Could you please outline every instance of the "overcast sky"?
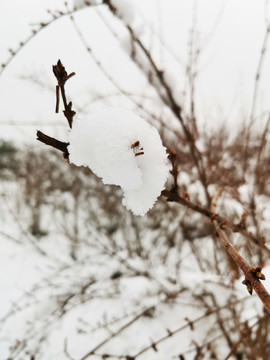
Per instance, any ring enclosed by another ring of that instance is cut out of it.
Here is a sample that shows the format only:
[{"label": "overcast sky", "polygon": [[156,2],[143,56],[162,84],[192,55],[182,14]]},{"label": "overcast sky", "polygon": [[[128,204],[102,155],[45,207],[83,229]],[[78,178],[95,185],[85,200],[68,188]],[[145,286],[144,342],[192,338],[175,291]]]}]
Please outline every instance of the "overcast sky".
[{"label": "overcast sky", "polygon": [[[269,9],[267,0],[203,0],[197,1],[185,0],[133,0],[136,15],[155,35],[149,39],[149,45],[156,35],[166,44],[165,50],[161,45],[154,47],[157,53],[160,49],[159,62],[167,69],[174,81],[180,100],[185,87],[183,75],[188,61],[188,41],[193,22],[196,16],[196,39],[200,53],[198,65],[197,93],[196,98],[200,121],[209,125],[225,121],[233,126],[250,116],[256,73],[267,25]],[[85,49],[68,16],[58,20],[35,36],[10,63],[0,78],[0,127],[1,137],[12,139],[20,137],[28,141],[35,137],[35,128],[42,127],[48,123],[54,125],[48,129],[50,133],[63,132],[63,119],[54,113],[55,98],[51,90],[55,84],[51,71],[51,65],[61,58],[69,71],[76,71],[77,75],[70,83],[70,93],[80,105],[87,109],[87,98],[94,94],[112,93],[117,97],[117,91],[102,75]],[[89,8],[78,11],[75,16],[76,21],[91,47],[109,71],[127,91],[139,94],[142,90],[144,84],[121,49],[111,38],[107,29],[94,10]],[[0,23],[0,62],[5,63],[9,58],[9,48],[17,48],[18,44],[28,38],[35,25],[50,18],[46,9],[64,9],[63,0],[1,0]],[[268,113],[270,105],[270,56],[267,49],[262,66],[256,109],[256,114]],[[28,77],[33,76],[48,87],[43,89],[38,85],[21,79],[22,75]],[[18,125],[8,127],[8,122]],[[119,24],[113,23],[117,30]],[[33,126],[25,126],[32,123],[37,124]],[[90,109],[96,109],[94,103]]]}]

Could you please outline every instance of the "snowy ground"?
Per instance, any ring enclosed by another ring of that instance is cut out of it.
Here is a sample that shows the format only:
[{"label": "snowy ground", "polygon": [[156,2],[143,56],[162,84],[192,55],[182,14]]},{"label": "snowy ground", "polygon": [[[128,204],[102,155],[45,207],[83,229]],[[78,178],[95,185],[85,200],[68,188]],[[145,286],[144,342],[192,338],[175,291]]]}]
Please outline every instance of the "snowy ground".
[{"label": "snowy ground", "polygon": [[[208,298],[207,292],[215,295],[216,306],[227,306],[228,298],[239,303],[238,309],[241,314],[241,320],[253,318],[262,308],[256,296],[250,297],[240,279],[235,282],[236,287],[231,287],[227,274],[217,275],[209,270],[201,271],[189,243],[184,241],[181,232],[174,238],[175,246],[168,248],[164,236],[159,229],[152,229],[139,222],[140,230],[129,222],[138,220],[131,215],[126,217],[127,210],[120,208],[119,228],[108,230],[104,217],[99,225],[92,219],[98,208],[91,213],[87,213],[87,207],[91,207],[91,198],[79,201],[79,242],[71,257],[71,239],[75,236],[73,199],[70,193],[58,194],[58,198],[50,196],[42,207],[42,228],[47,229],[48,234],[38,239],[28,231],[32,212],[22,198],[23,190],[21,183],[1,182],[1,275],[0,280],[1,302],[0,359],[26,359],[32,355],[40,359],[80,359],[94,348],[97,355],[90,355],[94,359],[100,359],[104,354],[133,356],[149,346],[138,358],[145,359],[173,359],[182,354],[188,359],[194,359],[197,344],[212,340],[220,359],[228,353],[222,332],[216,329],[216,315],[209,315],[194,323],[194,331],[187,322],[201,317],[206,310],[199,297]],[[180,208],[174,222],[167,227],[167,237],[171,236],[183,216]],[[162,338],[178,328],[182,330],[158,345],[158,352],[151,348],[151,343]],[[212,252],[212,241],[206,237],[203,242],[202,257]],[[139,231],[138,245],[140,250],[134,248],[136,241],[133,237]],[[162,222],[170,221],[169,217],[162,215]],[[50,201],[50,197],[54,199],[54,206]],[[111,215],[111,225],[115,218]],[[210,310],[215,310],[215,306],[210,306]]]}]

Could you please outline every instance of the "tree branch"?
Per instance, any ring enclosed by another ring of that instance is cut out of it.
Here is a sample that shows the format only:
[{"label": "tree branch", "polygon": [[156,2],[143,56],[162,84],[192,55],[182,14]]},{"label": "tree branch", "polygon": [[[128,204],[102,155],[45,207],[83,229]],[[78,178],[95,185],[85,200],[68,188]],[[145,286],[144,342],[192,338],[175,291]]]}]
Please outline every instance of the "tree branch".
[{"label": "tree branch", "polygon": [[[243,272],[245,276],[245,280],[243,282],[247,287],[250,294],[252,294],[253,289],[257,294],[268,312],[270,313],[270,296],[269,294],[262,284],[260,280],[265,280],[265,276],[261,272],[261,267],[257,267],[251,268],[244,259],[240,255],[231,242],[223,229],[229,228],[235,232],[239,232],[244,236],[249,239],[255,244],[261,247],[269,253],[270,251],[265,244],[260,241],[253,235],[246,230],[242,223],[236,225],[208,209],[201,206],[190,201],[188,193],[184,193],[179,197],[177,179],[179,172],[178,166],[176,161],[177,155],[175,151],[168,149],[169,156],[168,157],[172,164],[172,168],[171,172],[174,181],[171,190],[163,190],[162,195],[166,197],[167,201],[176,202],[196,212],[204,215],[209,218],[214,227],[215,234],[226,250],[229,255],[235,263]],[[216,202],[216,198],[213,196],[213,202]]]}]

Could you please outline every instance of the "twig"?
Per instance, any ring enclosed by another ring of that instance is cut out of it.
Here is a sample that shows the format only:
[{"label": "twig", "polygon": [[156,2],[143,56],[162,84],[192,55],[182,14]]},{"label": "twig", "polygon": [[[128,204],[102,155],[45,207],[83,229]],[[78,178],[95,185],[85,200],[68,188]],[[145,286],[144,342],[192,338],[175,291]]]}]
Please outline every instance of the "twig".
[{"label": "twig", "polygon": [[[97,59],[91,48],[88,47],[86,42],[81,32],[78,27],[74,22],[74,19],[71,15],[70,18],[73,22],[76,30],[84,45],[86,49],[91,55],[96,64],[108,79],[124,96],[128,98],[128,100],[133,102],[136,106],[146,114],[159,123],[161,123],[164,128],[171,133],[176,134],[176,131],[170,128],[166,122],[159,118],[152,112],[144,107],[142,103],[140,103],[133,98],[133,95],[122,88],[120,86],[114,79],[107,71],[103,65],[102,62]],[[102,13],[97,7],[96,12],[104,24],[116,39],[116,40],[121,41],[117,35],[108,22]],[[149,85],[153,86],[153,82],[151,82],[149,77],[146,78],[147,82],[148,80]],[[134,58],[132,54],[128,54],[133,62]],[[161,100],[164,102],[160,94],[158,94]],[[139,66],[138,62],[137,64],[138,68]]]},{"label": "twig", "polygon": [[67,337],[64,341],[64,353],[67,357],[69,360],[75,360],[73,357],[72,358],[68,351],[68,344]]},{"label": "twig", "polygon": [[18,226],[21,232],[21,236],[22,234],[28,242],[32,245],[34,249],[38,251],[38,253],[44,256],[46,256],[48,255],[46,251],[45,251],[37,244],[36,239],[32,239],[31,235],[25,230],[23,225],[19,219],[19,218],[16,211],[12,208],[9,202],[9,200],[6,194],[3,194],[2,197],[5,202],[6,207],[10,212],[15,222]]},{"label": "twig", "polygon": [[[235,354],[236,351],[239,347],[246,337],[249,338],[249,334],[245,331],[241,336],[240,338],[234,345],[231,349],[228,355],[226,356],[225,360],[229,360],[232,355]],[[249,331],[250,330],[259,324],[263,321],[269,316],[268,312],[267,314],[257,320],[253,325],[249,327]]]},{"label": "twig", "polygon": [[51,146],[56,149],[57,149],[64,153],[63,154],[64,158],[68,160],[69,156],[68,150],[67,148],[69,144],[70,143],[60,141],[47,135],[42,132],[38,130],[37,133],[37,140],[47,145]]},{"label": "twig", "polygon": [[180,204],[190,209],[207,217],[212,221],[215,220],[219,225],[223,225],[230,229],[234,232],[240,233],[242,235],[247,239],[252,241],[256,245],[262,248],[270,254],[270,249],[254,235],[250,232],[249,232],[243,227],[242,227],[241,223],[235,224],[231,222],[225,218],[200,205],[189,200],[189,196],[186,192],[180,195],[176,192],[172,192],[171,190],[164,190],[160,193],[166,197],[168,202],[175,202]]},{"label": "twig", "polygon": [[190,90],[190,110],[191,130],[194,135],[195,140],[198,136],[198,132],[196,116],[195,105],[195,89],[196,91],[195,83],[197,72],[198,59],[200,52],[199,48],[197,48],[196,36],[197,30],[196,32],[197,24],[197,3],[193,1],[193,16],[192,27],[190,32],[189,53],[189,57],[188,64],[186,68],[186,74],[188,79]]},{"label": "twig", "polygon": [[57,64],[52,67],[53,68],[53,72],[57,80],[58,84],[56,87],[56,112],[58,112],[59,98],[59,89],[60,89],[63,102],[64,106],[64,108],[63,112],[65,116],[66,117],[70,128],[72,127],[73,117],[74,117],[76,113],[72,108],[72,102],[67,102],[65,91],[65,84],[69,79],[75,75],[75,72],[73,72],[68,75],[63,65],[59,59],[57,63]]},{"label": "twig", "polygon": [[124,325],[115,332],[101,342],[97,345],[80,359],[80,360],[84,360],[91,356],[92,355],[94,355],[96,351],[108,342],[113,338],[120,334],[120,333],[131,325],[147,313],[155,307],[153,306],[151,306],[140,313]]},{"label": "twig", "polygon": [[261,53],[256,72],[255,83],[253,93],[252,103],[250,116],[249,127],[253,126],[254,120],[254,115],[257,99],[258,93],[259,83],[261,76],[262,68],[267,48],[267,44],[270,31],[270,24],[267,24],[264,37]]},{"label": "twig", "polygon": [[[172,357],[174,358],[181,359],[180,355],[181,356],[182,355],[184,360],[184,355],[191,353],[198,350],[198,349],[202,350],[204,348],[208,348],[210,344],[221,338],[224,335],[222,331],[221,333],[210,340],[209,340],[201,345],[192,348],[178,355]],[[225,360],[228,360],[231,355],[235,353],[234,352],[237,348],[237,347],[243,340],[244,337],[241,337],[239,342],[236,343],[232,350],[226,358]],[[267,317],[269,316],[268,313],[265,315],[253,324],[249,329],[251,329],[257,325]],[[235,326],[229,328],[228,331],[232,333],[235,328]]]},{"label": "twig", "polygon": [[244,284],[247,285],[248,290],[252,295],[252,288],[256,292],[262,302],[269,313],[270,313],[270,296],[269,294],[262,284],[260,280],[264,280],[265,278],[261,271],[260,267],[251,268],[244,259],[240,255],[230,241],[228,237],[225,232],[218,226],[216,226],[216,230],[220,240],[228,253],[237,265],[243,272],[245,276]]},{"label": "twig", "polygon": [[[53,72],[57,80],[56,91],[56,112],[60,111],[59,110],[59,90],[60,88],[61,96],[63,101],[64,107],[63,113],[67,120],[70,128],[72,127],[73,119],[76,113],[72,108],[72,101],[68,102],[66,97],[65,90],[65,85],[68,80],[76,74],[73,72],[68,75],[63,65],[59,59],[57,64],[53,66]],[[41,132],[42,131],[37,131],[37,140],[62,152],[64,157],[68,162],[69,156],[68,147],[69,143],[60,141]]]},{"label": "twig", "polygon": [[[17,49],[9,49],[10,56],[9,57],[4,63],[0,64],[0,77],[12,61],[25,46],[36,36],[44,29],[45,29],[53,23],[61,18],[72,14],[77,12],[79,9],[74,8],[70,10],[67,7],[66,11],[57,11],[53,13],[49,10],[46,11],[53,17],[48,21],[39,23],[37,29],[33,29],[32,32],[25,41],[21,41],[18,46]],[[90,5],[95,7],[100,6],[100,4],[92,4]]]},{"label": "twig", "polygon": [[[169,132],[175,135],[180,136],[176,131],[169,127],[167,123],[163,119],[159,118],[152,112],[143,105],[143,103],[136,100],[135,101],[134,94],[127,91],[122,87],[120,85],[109,72],[103,64],[102,62],[96,55],[90,46],[89,46],[85,37],[81,31],[72,14],[69,17],[75,30],[87,52],[91,57],[92,59],[102,72],[103,74],[120,93],[120,94],[126,98],[135,105],[138,109],[142,111],[154,121],[158,122],[164,128]],[[116,34],[106,20],[102,13],[96,8],[96,12],[104,24],[116,39],[119,40]],[[154,101],[150,97],[149,100]],[[144,99],[144,96],[139,96]],[[151,82],[148,83],[152,86]]]},{"label": "twig", "polygon": [[266,122],[264,130],[262,134],[260,145],[259,149],[258,149],[256,162],[255,173],[255,184],[259,184],[260,180],[260,170],[263,152],[264,152],[267,142],[267,136],[269,132],[270,122],[270,114],[269,112],[268,117],[267,122]]},{"label": "twig", "polygon": [[[167,334],[162,337],[156,341],[154,343],[155,347],[157,347],[157,345],[171,337],[177,333],[189,327],[191,322],[194,326],[194,324],[211,315],[223,309],[228,307],[228,304],[225,305],[211,310],[209,310],[204,314],[197,318],[191,321],[188,321],[186,324],[179,327],[172,331],[168,330],[167,329]],[[139,351],[139,352],[132,357],[134,360],[140,356],[144,353],[153,348],[153,344],[152,344],[148,346]],[[231,304],[237,304],[240,300],[238,300]],[[243,300],[247,299],[248,298],[244,298]]]}]

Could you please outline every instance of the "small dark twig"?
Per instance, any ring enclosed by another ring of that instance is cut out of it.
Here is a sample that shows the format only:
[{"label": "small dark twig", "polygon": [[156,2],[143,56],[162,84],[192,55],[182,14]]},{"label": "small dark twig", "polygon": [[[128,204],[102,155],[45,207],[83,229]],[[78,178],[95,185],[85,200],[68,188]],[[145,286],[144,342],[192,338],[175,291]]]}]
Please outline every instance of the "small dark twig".
[{"label": "small dark twig", "polygon": [[160,193],[166,197],[168,202],[175,202],[180,204],[188,208],[209,218],[210,222],[217,221],[218,224],[222,225],[223,229],[225,226],[235,232],[242,234],[246,239],[250,240],[254,244],[262,248],[270,255],[270,249],[259,239],[255,235],[248,231],[239,224],[235,224],[229,221],[223,217],[200,205],[200,204],[192,202],[189,198],[188,194],[184,193],[180,195],[171,190],[164,190]]},{"label": "small dark twig", "polygon": [[60,89],[63,102],[64,106],[64,110],[63,112],[68,121],[70,129],[72,127],[73,119],[76,113],[72,108],[72,102],[67,102],[65,91],[65,84],[67,80],[68,80],[75,75],[75,72],[73,72],[68,75],[65,69],[65,68],[60,60],[58,60],[57,64],[52,67],[53,68],[53,72],[58,82],[58,84],[56,87],[56,111],[58,114],[59,102],[59,89]]},{"label": "small dark twig", "polygon": [[37,140],[48,145],[53,147],[63,152],[63,154],[64,158],[68,160],[69,156],[68,150],[67,148],[69,144],[70,143],[60,141],[45,134],[40,131],[37,131]]},{"label": "small dark twig", "polygon": [[56,104],[55,113],[58,113],[59,111],[59,105],[60,101],[59,94],[59,87],[57,84],[56,89]]},{"label": "small dark twig", "polygon": [[[217,224],[223,228],[228,228],[235,232],[240,233],[247,239],[257,246],[264,249],[270,255],[270,250],[264,243],[263,239],[257,237],[253,234],[246,230],[245,226],[243,226],[242,222],[235,224],[229,221],[225,218],[216,213],[210,209],[209,209],[191,201],[188,193],[184,192],[180,195],[178,191],[179,187],[178,186],[177,179],[179,172],[178,166],[176,161],[179,156],[175,153],[174,149],[170,150],[168,148],[168,158],[172,164],[172,168],[170,171],[173,177],[174,182],[170,190],[165,189],[160,193],[170,202],[175,202],[180,204],[188,208],[209,218],[210,223],[217,222]],[[212,198],[212,202],[216,199]],[[211,207],[213,208],[213,203]]]},{"label": "small dark twig", "polygon": [[247,285],[248,290],[251,294],[253,288],[265,307],[270,314],[270,296],[269,294],[262,284],[260,280],[264,280],[265,276],[261,272],[261,267],[251,268],[246,262],[240,255],[234,246],[233,246],[225,232],[217,226],[216,229],[220,240],[230,256],[243,272],[245,276],[244,284]]},{"label": "small dark twig", "polygon": [[[75,72],[68,74],[65,69],[65,68],[60,60],[58,60],[57,64],[52,66],[53,72],[57,80],[56,91],[56,106],[55,110],[57,114],[59,110],[59,105],[60,99],[59,90],[60,88],[61,96],[63,101],[64,107],[63,113],[67,120],[70,128],[72,127],[73,119],[76,113],[72,108],[72,102],[67,102],[65,91],[65,85],[68,80],[75,75]],[[63,142],[47,135],[38,130],[37,133],[37,140],[62,152],[64,157],[68,162],[69,158],[68,146],[70,144],[67,142]]]}]

